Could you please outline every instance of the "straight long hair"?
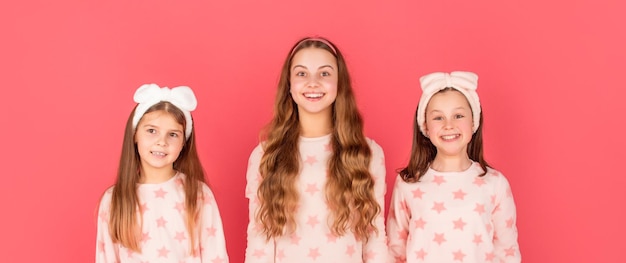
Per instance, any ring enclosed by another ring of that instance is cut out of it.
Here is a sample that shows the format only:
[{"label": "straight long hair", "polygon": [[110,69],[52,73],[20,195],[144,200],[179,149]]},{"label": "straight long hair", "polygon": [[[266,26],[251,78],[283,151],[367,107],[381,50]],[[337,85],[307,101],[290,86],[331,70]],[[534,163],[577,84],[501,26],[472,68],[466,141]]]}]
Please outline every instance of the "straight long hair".
[{"label": "straight long hair", "polygon": [[[109,231],[113,242],[117,242],[127,248],[137,252],[141,252],[139,241],[141,236],[141,214],[138,210],[140,205],[140,201],[137,194],[137,189],[140,179],[141,162],[135,141],[135,130],[132,126],[132,121],[134,114],[134,109],[127,120],[122,147],[122,151],[115,184],[112,193],[109,226]],[[186,141],[177,159],[173,164],[173,168],[185,175],[183,182],[185,194],[185,204],[186,226],[190,237],[191,253],[196,254],[197,231],[199,216],[202,208],[197,199],[203,198],[202,183],[206,183],[203,169],[198,156],[195,143],[195,132],[192,127],[191,135]],[[185,129],[186,121],[183,112],[171,103],[162,101],[149,108],[144,115],[154,111],[163,111],[172,116]]]},{"label": "straight long hair", "polygon": [[382,211],[374,195],[374,182],[369,169],[371,150],[363,133],[363,120],[357,108],[346,63],[340,51],[329,40],[317,38],[304,38],[293,46],[283,64],[274,106],[274,116],[262,135],[264,152],[259,168],[262,179],[257,193],[260,201],[260,206],[255,217],[261,224],[267,239],[279,237],[296,229],[294,214],[298,205],[299,195],[295,185],[300,168],[299,148],[300,126],[297,106],[290,94],[290,69],[293,57],[299,50],[310,47],[323,49],[334,55],[337,61],[338,73],[337,97],[332,106],[332,120],[333,130],[331,136],[332,155],[328,163],[328,178],[325,188],[326,198],[331,214],[331,232],[340,237],[350,230],[358,237],[367,240],[371,232],[377,232],[374,222],[375,216]]}]

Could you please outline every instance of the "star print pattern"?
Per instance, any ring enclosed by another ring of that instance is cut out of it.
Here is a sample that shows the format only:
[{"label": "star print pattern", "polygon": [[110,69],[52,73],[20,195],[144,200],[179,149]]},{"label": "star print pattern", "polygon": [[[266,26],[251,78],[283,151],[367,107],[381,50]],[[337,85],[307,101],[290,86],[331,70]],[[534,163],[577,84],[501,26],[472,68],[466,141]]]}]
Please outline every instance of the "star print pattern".
[{"label": "star print pattern", "polygon": [[372,140],[367,139],[372,153],[372,158],[370,162],[370,171],[374,179],[375,196],[381,206],[381,211],[374,222],[378,232],[372,234],[367,242],[356,238],[350,231],[341,236],[335,236],[329,228],[332,223],[329,219],[330,211],[326,204],[325,189],[328,161],[332,153],[330,145],[330,135],[316,138],[300,138],[299,144],[300,164],[301,171],[296,181],[296,186],[299,191],[299,204],[295,216],[296,224],[294,233],[288,233],[278,238],[267,241],[256,221],[255,214],[259,206],[257,194],[257,190],[260,183],[258,170],[263,151],[260,143],[250,155],[247,176],[246,196],[249,200],[249,223],[247,231],[247,245],[245,257],[245,263],[287,263],[314,262],[325,263],[329,262],[356,263],[385,263],[389,259],[385,233],[384,216],[385,173],[384,155],[381,147]]},{"label": "star print pattern", "polygon": [[438,172],[431,169],[416,183],[406,183],[398,175],[392,195],[389,216],[387,221],[390,255],[397,262],[507,262],[522,262],[517,240],[516,211],[514,200],[508,181],[501,173],[490,168],[485,176],[477,177],[483,171],[478,163],[474,163],[468,170],[460,172]]},{"label": "star print pattern", "polygon": [[228,263],[228,257],[226,249],[222,224],[218,208],[214,201],[213,194],[206,184],[202,184],[202,200],[198,199],[202,208],[199,218],[196,246],[193,250],[198,252],[195,256],[190,253],[190,236],[186,226],[184,205],[185,199],[183,181],[186,175],[179,173],[168,181],[158,184],[141,184],[138,188],[138,195],[140,202],[139,210],[143,220],[141,232],[139,237],[141,252],[135,252],[120,245],[112,242],[109,232],[109,213],[113,188],[109,188],[102,197],[99,209],[99,215],[97,224],[96,263],[156,262],[171,263],[177,263],[181,262],[192,263],[212,262],[219,263]]}]

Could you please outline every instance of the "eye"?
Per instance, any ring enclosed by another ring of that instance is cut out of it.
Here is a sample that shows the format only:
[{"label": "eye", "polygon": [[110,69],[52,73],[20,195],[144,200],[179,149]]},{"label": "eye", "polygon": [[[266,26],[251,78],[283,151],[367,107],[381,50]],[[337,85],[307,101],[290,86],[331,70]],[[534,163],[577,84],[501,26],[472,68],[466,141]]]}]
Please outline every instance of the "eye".
[{"label": "eye", "polygon": [[455,117],[456,119],[460,119],[466,117],[464,115],[460,114],[456,114]]},{"label": "eye", "polygon": [[180,136],[178,135],[180,134],[176,133],[172,132],[174,133],[170,133],[170,137],[176,138]]},{"label": "eye", "polygon": [[443,120],[443,117],[439,116],[436,116],[431,119],[433,120]]},{"label": "eye", "polygon": [[146,130],[148,131],[147,132],[152,134],[156,133],[156,129],[150,128]]},{"label": "eye", "polygon": [[321,76],[326,77],[331,75],[330,72],[325,71],[321,73]]},{"label": "eye", "polygon": [[302,71],[299,71],[295,73],[295,76],[302,77],[306,76],[306,73]]}]

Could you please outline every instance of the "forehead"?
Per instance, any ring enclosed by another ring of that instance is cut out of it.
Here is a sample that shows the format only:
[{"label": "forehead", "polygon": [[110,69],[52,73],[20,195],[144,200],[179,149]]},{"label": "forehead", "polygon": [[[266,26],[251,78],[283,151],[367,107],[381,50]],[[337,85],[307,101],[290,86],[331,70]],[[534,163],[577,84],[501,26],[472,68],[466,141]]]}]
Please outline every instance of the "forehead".
[{"label": "forehead", "polygon": [[145,125],[166,126],[173,126],[177,128],[182,127],[182,123],[179,123],[173,114],[163,110],[157,110],[159,111],[154,111],[144,114],[139,123],[139,125]]},{"label": "forehead", "polygon": [[320,48],[313,47],[309,47],[300,50],[295,53],[292,59],[292,67],[297,66],[315,67],[327,65],[333,66],[335,69],[337,63],[336,59],[332,53],[324,49]]},{"label": "forehead", "polygon": [[469,103],[466,97],[458,90],[454,89],[450,90],[439,92],[433,95],[430,100],[427,107],[427,111],[434,110],[442,108],[458,108],[460,107],[469,109]]}]

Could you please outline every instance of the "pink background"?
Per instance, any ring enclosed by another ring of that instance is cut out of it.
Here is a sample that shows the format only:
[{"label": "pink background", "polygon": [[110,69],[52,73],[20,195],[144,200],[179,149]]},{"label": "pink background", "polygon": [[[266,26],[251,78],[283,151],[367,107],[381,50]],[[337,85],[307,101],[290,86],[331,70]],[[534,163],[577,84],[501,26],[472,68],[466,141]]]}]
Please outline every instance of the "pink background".
[{"label": "pink background", "polygon": [[547,1],[543,0],[503,1],[499,0],[393,1],[281,1],[87,1],[69,0],[63,1],[4,1],[0,6],[2,99],[0,109],[3,179],[0,185],[0,262],[93,262],[95,250],[95,210],[101,193],[114,181],[125,121],[133,106],[132,94],[141,84],[153,82],[163,86],[190,85],[200,101],[194,116],[201,157],[222,213],[231,262],[243,262],[247,208],[244,190],[248,154],[258,142],[258,130],[269,121],[280,66],[290,46],[302,36],[323,35],[335,42],[344,53],[354,80],[355,93],[366,124],[366,133],[383,147],[386,152],[388,197],[395,177],[395,169],[406,164],[409,154],[414,110],[420,94],[418,77],[434,71],[469,70],[479,73],[479,88],[485,116],[484,127],[487,159],[510,179],[518,206],[519,239],[524,262],[623,262],[626,231],[624,158],[625,140],[624,64],[626,60],[625,5],[620,1]]}]

